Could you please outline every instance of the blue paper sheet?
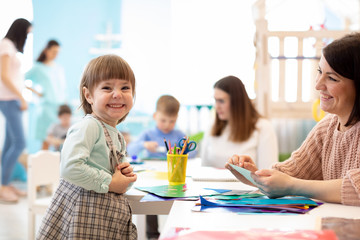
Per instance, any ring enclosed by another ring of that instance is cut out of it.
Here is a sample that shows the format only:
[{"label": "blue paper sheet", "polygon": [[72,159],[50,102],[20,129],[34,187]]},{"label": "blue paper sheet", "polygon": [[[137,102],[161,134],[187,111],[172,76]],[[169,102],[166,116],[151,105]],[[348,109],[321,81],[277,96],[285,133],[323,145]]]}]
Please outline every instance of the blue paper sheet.
[{"label": "blue paper sheet", "polygon": [[[229,209],[230,211],[241,212],[268,212],[291,213],[298,213],[302,214],[321,204],[306,198],[302,197],[287,197],[280,199],[267,199],[261,196],[260,199],[255,198],[245,199],[243,200],[227,201],[220,200],[216,201],[209,201],[200,196],[201,210],[205,210],[212,207],[215,208],[240,208],[238,209]],[[266,201],[269,200],[284,200],[283,204],[278,201]],[[272,203],[277,203],[278,204],[269,204]],[[310,204],[304,204],[308,202]]]},{"label": "blue paper sheet", "polygon": [[254,180],[251,175],[251,171],[248,170],[244,168],[237,166],[233,164],[229,164],[231,167],[242,175],[253,184],[256,186],[258,186],[258,185]]}]

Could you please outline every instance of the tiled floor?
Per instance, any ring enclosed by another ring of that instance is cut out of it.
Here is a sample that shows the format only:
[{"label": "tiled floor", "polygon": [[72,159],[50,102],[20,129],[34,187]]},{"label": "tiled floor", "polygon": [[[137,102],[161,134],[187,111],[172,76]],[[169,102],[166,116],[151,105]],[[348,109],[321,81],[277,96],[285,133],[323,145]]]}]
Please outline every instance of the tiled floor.
[{"label": "tiled floor", "polygon": [[[0,204],[0,240],[24,240],[28,239],[27,236],[27,225],[28,219],[27,221],[28,214],[27,203],[27,199],[20,199],[19,203],[10,205]],[[37,221],[41,221],[39,218]]]},{"label": "tiled floor", "polygon": [[[28,236],[28,198],[20,198],[19,202],[15,204],[0,204],[0,240],[25,240],[29,239]],[[13,182],[12,184],[18,188],[26,191],[27,184],[26,182]],[[46,188],[41,188],[39,192],[37,193],[37,197],[46,197],[50,196],[48,191],[46,191]],[[36,221],[35,230],[39,229],[43,215],[36,215],[35,220]]]},{"label": "tiled floor", "polygon": [[[21,198],[17,204],[0,204],[0,240],[24,240],[28,239],[27,235],[28,219],[28,209],[27,198]],[[26,183],[15,183],[13,184],[22,189],[26,189]],[[41,215],[36,218],[37,225],[39,225],[41,221]]]}]

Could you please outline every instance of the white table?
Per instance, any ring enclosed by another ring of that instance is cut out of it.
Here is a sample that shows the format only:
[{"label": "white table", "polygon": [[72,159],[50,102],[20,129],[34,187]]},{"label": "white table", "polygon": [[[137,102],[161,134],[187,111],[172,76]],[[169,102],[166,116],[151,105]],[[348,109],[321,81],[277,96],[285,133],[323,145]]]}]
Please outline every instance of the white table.
[{"label": "white table", "polygon": [[330,217],[353,218],[360,219],[360,207],[348,206],[337,204],[324,203],[324,204],[312,210],[305,214],[297,215],[241,215],[234,213],[217,213],[195,212],[191,211],[194,205],[194,202],[180,201],[175,201],[172,207],[161,235],[162,238],[170,229],[175,227],[190,228],[196,230],[246,230],[258,228],[285,230],[297,230],[301,229],[314,230],[321,230],[321,217]]},{"label": "white table", "polygon": [[[132,212],[135,216],[135,220],[138,230],[138,239],[145,239],[145,215],[168,215],[172,206],[174,201],[145,202],[140,202],[140,200],[148,193],[135,189],[136,186],[146,186],[167,185],[168,183],[167,179],[158,179],[153,175],[157,172],[164,173],[167,171],[167,162],[158,160],[145,160],[145,163],[140,165],[136,165],[135,169],[138,168],[142,168],[147,169],[146,171],[137,173],[138,177],[137,181],[134,184],[133,188],[131,189],[125,194],[132,208]],[[189,159],[187,167],[187,173],[191,174],[192,169],[198,169],[200,166],[200,159]],[[185,182],[192,182],[191,178],[187,178]]]},{"label": "white table", "polygon": [[[147,194],[134,188],[126,193],[132,208],[133,214],[144,215],[165,215],[169,214],[161,235],[162,236],[173,227],[179,227],[190,228],[200,230],[246,230],[255,228],[278,229],[283,230],[306,229],[320,229],[321,225],[321,217],[360,218],[360,207],[347,206],[339,204],[334,204],[326,203],[302,215],[241,215],[234,213],[217,213],[195,212],[191,211],[195,203],[194,201],[172,201],[150,202],[140,202],[141,198]],[[193,185],[198,187],[207,188],[205,187],[213,188],[239,190],[249,190],[255,189],[240,182],[194,182],[191,178],[187,178],[186,182],[189,186]],[[164,185],[168,184],[166,179],[159,180],[150,175],[148,171],[138,173],[138,179],[134,186],[149,186]],[[167,171],[167,166],[166,161],[159,161],[149,160],[143,165],[139,165],[145,168],[163,172]],[[200,159],[190,160],[188,161],[187,175],[192,175],[192,172],[199,170],[200,164]]]},{"label": "white table", "polygon": [[[138,177],[132,188],[125,194],[128,199],[130,204],[132,208],[133,214],[146,215],[165,215],[169,214],[171,208],[174,201],[146,202],[140,202],[140,200],[148,193],[135,189],[136,186],[148,186],[167,185],[168,181],[165,174],[162,179],[158,179],[154,176],[156,173],[163,173],[167,172],[167,162],[163,160],[145,160],[145,163],[140,165],[136,165],[135,170],[137,167],[146,169],[146,171],[137,173]],[[201,182],[193,181],[191,177],[187,177],[186,182],[189,186],[194,185],[195,187],[206,188],[219,188],[244,190],[251,189],[256,189],[244,184],[237,182]],[[194,171],[201,171],[201,163],[199,157],[194,159],[189,159],[187,165],[187,176],[193,175]]]},{"label": "white table", "polygon": [[[163,173],[167,172],[167,162],[163,160],[145,160],[145,163],[140,165],[134,165],[137,167],[147,169],[146,171],[137,173],[138,177],[137,181],[134,184],[133,188],[128,191],[126,195],[132,208],[133,214],[146,215],[165,215],[169,214],[171,208],[174,201],[148,202],[139,202],[147,193],[135,189],[136,186],[148,186],[167,185],[168,183],[167,179],[158,179],[153,175],[157,173]],[[191,175],[193,171],[199,169],[200,165],[200,158],[194,159],[189,159],[187,165],[187,175]],[[191,183],[193,179],[187,178],[185,183]]]}]

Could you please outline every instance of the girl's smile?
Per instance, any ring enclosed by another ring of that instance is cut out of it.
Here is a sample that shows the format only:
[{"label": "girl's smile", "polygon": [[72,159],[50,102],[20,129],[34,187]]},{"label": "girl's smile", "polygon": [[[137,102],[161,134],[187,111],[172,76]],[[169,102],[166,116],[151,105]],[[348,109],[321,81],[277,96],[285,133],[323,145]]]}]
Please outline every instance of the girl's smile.
[{"label": "girl's smile", "polygon": [[91,93],[85,86],[83,90],[86,98],[89,103],[92,107],[93,114],[109,125],[115,127],[120,119],[121,119],[129,112],[133,105],[132,86],[128,80],[118,79],[112,79],[108,80],[102,81],[97,85],[95,86],[93,91]]}]

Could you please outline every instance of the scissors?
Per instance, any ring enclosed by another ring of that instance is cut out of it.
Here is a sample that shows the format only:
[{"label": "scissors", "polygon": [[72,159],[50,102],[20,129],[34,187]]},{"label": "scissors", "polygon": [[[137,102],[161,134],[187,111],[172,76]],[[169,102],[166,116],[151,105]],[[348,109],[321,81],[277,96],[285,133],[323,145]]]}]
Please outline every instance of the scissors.
[{"label": "scissors", "polygon": [[183,154],[187,154],[189,152],[194,151],[197,146],[197,143],[194,141],[190,141],[185,138],[181,138],[178,143],[178,147],[179,145],[180,149],[184,149],[183,148],[185,144],[185,142],[187,143],[185,147],[185,149],[183,153]]}]

